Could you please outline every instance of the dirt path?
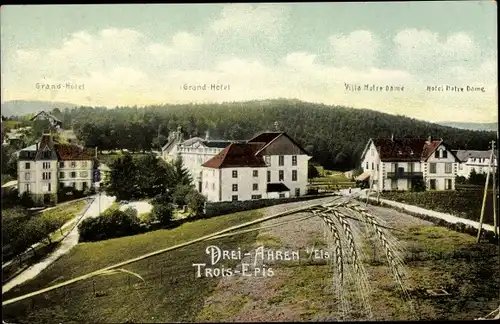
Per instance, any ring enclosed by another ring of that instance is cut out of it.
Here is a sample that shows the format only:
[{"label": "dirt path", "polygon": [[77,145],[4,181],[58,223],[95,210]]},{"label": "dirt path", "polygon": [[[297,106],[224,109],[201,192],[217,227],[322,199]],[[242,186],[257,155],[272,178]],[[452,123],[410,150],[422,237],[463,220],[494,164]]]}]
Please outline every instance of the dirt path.
[{"label": "dirt path", "polygon": [[[40,262],[33,265],[5,284],[2,288],[2,294],[17,286],[33,278],[63,255],[70,251],[74,246],[78,244],[79,236],[78,228],[76,223],[74,227],[71,231],[61,242],[61,244],[57,249]],[[100,203],[99,198],[95,199],[86,211],[80,221],[80,222],[89,217],[97,217],[100,211],[102,211],[110,207],[115,200],[115,197],[111,197],[104,195],[100,195]]]},{"label": "dirt path", "polygon": [[[249,277],[235,276],[222,278],[212,295],[205,300],[205,305],[197,320],[204,321],[238,322],[281,321],[316,321],[341,320],[335,313],[336,308],[332,285],[331,268],[325,260],[316,259],[308,253],[313,246],[317,247],[324,243],[325,227],[322,220],[316,216],[303,221],[292,222],[279,226],[260,230],[254,247],[250,252],[255,253],[255,249],[261,245],[283,251],[297,251],[301,253],[299,261],[271,260],[259,261],[256,266],[262,268],[263,264],[272,269],[275,274],[271,277],[253,276]],[[382,218],[388,226],[395,227],[403,230],[409,227],[417,225],[431,225],[433,224],[390,209],[368,205],[366,209]],[[331,197],[310,201],[274,206],[265,209],[265,216],[316,203],[323,203],[331,201]],[[299,219],[309,214],[301,213],[262,223],[261,227],[288,220]],[[242,259],[242,264],[247,263],[251,264],[248,270],[252,273],[254,268],[255,254]],[[310,280],[311,276],[325,278],[325,280]]]}]

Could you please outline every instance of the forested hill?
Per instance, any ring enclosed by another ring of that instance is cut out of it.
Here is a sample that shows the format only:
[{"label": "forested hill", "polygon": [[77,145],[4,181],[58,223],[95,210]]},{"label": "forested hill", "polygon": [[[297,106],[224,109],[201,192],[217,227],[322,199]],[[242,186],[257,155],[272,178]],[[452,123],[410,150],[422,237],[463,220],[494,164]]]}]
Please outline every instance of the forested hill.
[{"label": "forested hill", "polygon": [[86,142],[88,146],[104,149],[123,148],[137,150],[158,148],[158,131],[160,135],[160,145],[164,142],[169,130],[175,130],[179,124],[191,136],[204,136],[208,129],[211,139],[248,139],[261,131],[274,130],[274,123],[278,121],[278,128],[288,133],[313,154],[314,160],[330,169],[349,169],[357,166],[364,147],[370,137],[388,137],[392,135],[404,137],[429,137],[442,138],[455,149],[488,149],[489,141],[495,138],[496,133],[456,129],[405,117],[386,114],[371,110],[331,106],[284,99],[217,104],[166,105],[141,108],[133,107],[118,107],[114,109],[81,107],[73,109],[66,109],[60,114],[65,128],[72,124],[78,137]]}]

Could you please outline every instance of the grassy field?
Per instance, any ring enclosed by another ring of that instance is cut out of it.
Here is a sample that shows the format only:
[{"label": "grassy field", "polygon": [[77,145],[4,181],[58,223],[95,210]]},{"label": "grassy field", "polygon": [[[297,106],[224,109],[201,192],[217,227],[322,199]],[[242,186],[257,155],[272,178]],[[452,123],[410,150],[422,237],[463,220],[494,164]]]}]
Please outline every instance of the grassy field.
[{"label": "grassy field", "polygon": [[[385,192],[381,193],[381,197],[387,199],[437,211],[454,215],[458,217],[479,221],[481,210],[484,190],[456,190],[454,191],[436,191],[414,192]],[[493,226],[493,198],[491,190],[487,197],[484,222]]]},{"label": "grassy field", "polygon": [[343,172],[337,171],[325,170],[320,167],[316,167],[321,175],[320,177],[314,178],[309,180],[309,188],[314,189],[334,190],[339,189],[343,189],[355,186],[355,182],[345,176]]},{"label": "grassy field", "polygon": [[[56,249],[59,245],[59,241],[63,238],[63,234],[59,230],[50,235],[50,242],[45,241],[30,251],[22,257],[22,264],[17,257],[10,265],[2,269],[2,275],[3,281],[10,279],[13,275],[39,261]],[[87,204],[87,201],[77,201],[75,202],[69,203],[44,212],[38,215],[31,215],[24,210],[19,208],[3,211],[3,217],[24,217],[24,221],[28,222],[31,217],[39,217],[47,219],[55,219],[62,225],[79,215],[84,209]],[[73,222],[66,227],[62,232],[65,233],[72,228]],[[9,259],[3,259],[4,263]]]},{"label": "grassy field", "polygon": [[[213,278],[195,279],[192,264],[209,261],[205,252],[206,244],[198,244],[161,255],[129,265],[125,268],[141,275],[147,282],[141,283],[139,279],[125,275],[105,276],[72,285],[65,289],[58,290],[24,301],[3,308],[4,319],[18,323],[77,322],[141,322],[192,321],[202,307],[204,299],[216,285],[219,279]],[[169,230],[160,230],[139,235],[91,243],[79,244],[37,277],[20,287],[15,288],[3,295],[4,300],[59,282],[72,278],[97,269],[153,251],[187,241],[241,223],[260,217],[261,213],[257,210],[186,223],[177,228]],[[210,243],[229,248],[237,245],[244,249],[254,242],[257,232],[250,233],[215,240]],[[95,285],[98,297],[94,294],[93,281]]]},{"label": "grassy field", "polygon": [[[4,307],[4,320],[19,323],[76,322],[120,322],[225,321],[239,319],[238,314],[252,311],[248,305],[256,305],[269,314],[291,313],[296,321],[326,320],[336,309],[336,299],[332,286],[332,269],[323,261],[282,262],[274,266],[276,273],[257,293],[263,296],[254,300],[255,291],[243,290],[229,290],[216,278],[194,278],[193,263],[204,263],[209,261],[205,251],[206,245],[213,244],[232,249],[237,245],[244,250],[254,244],[263,244],[268,247],[283,248],[288,246],[278,238],[266,233],[250,232],[180,249],[126,266],[127,270],[136,272],[145,279],[144,283],[137,278],[125,275],[102,276]],[[459,233],[437,226],[418,226],[396,233],[397,237],[406,247],[405,259],[409,276],[408,284],[413,296],[414,307],[419,320],[456,320],[473,319],[487,314],[497,307],[500,281],[497,246],[490,244],[475,244],[475,238],[467,234]],[[155,231],[139,235],[92,243],[80,244],[33,280],[3,295],[4,300],[63,281],[94,270],[162,248],[190,240],[261,216],[261,211],[248,211],[187,223],[175,229]],[[406,305],[402,299],[380,252],[366,245],[364,263],[370,279],[371,293],[370,303],[376,320],[404,320],[411,319]],[[426,289],[444,288],[450,295],[441,297],[431,297],[425,294]],[[311,235],[309,243],[318,247],[325,246],[323,235]],[[359,316],[359,310],[350,290],[346,293],[353,302],[351,316]],[[228,298],[207,302],[212,296],[223,293]],[[224,266],[233,266],[239,261],[232,261]]]}]

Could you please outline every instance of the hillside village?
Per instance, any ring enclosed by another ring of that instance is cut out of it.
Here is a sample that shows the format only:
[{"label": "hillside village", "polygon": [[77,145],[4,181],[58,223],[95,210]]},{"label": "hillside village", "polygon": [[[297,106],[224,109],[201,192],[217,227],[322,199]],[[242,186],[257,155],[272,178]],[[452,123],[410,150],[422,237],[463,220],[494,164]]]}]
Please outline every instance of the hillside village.
[{"label": "hillside village", "polygon": [[[478,220],[482,192],[488,169],[495,180],[497,161],[495,151],[457,150],[441,138],[375,137],[368,139],[356,169],[350,170],[326,170],[314,160],[313,154],[287,131],[280,130],[279,122],[274,122],[274,129],[262,129],[247,139],[212,138],[208,130],[204,136],[190,136],[181,125],[170,131],[159,151],[130,152],[126,150],[102,150],[97,147],[89,147],[52,114],[42,111],[34,116],[31,121],[44,120],[46,127],[38,140],[14,152],[10,158],[11,164],[15,163],[17,178],[2,185],[2,200],[7,203],[6,215],[22,212],[24,218],[29,219],[23,233],[15,219],[20,220],[19,216],[7,216],[3,222],[8,239],[3,249],[4,259],[3,271],[8,279],[3,289],[13,292],[26,281],[25,275],[35,275],[54,262],[52,256],[62,252],[62,248],[44,252],[64,241],[67,249],[78,248],[78,243],[124,239],[164,231],[181,232],[185,222],[223,217],[287,206],[302,206],[311,201],[325,201],[334,197],[364,197],[376,192],[386,204],[406,204],[404,208],[421,208],[441,221],[460,215],[462,221]],[[494,215],[491,205],[495,197],[489,195],[486,204],[485,229],[489,241]],[[40,262],[40,270],[25,270],[45,253],[47,258]],[[62,219],[51,218],[57,213],[66,213]],[[5,139],[3,148],[15,143]],[[79,214],[69,210],[81,210],[82,206],[87,207]],[[17,131],[30,131],[29,125]],[[428,204],[435,198],[441,202]],[[399,217],[411,217],[400,212]]]}]

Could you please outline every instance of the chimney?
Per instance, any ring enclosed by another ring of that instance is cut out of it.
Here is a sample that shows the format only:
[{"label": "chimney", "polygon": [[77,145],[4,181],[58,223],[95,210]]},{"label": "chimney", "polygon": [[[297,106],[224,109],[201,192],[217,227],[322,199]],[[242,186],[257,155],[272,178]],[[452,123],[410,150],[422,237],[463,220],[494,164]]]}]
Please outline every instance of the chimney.
[{"label": "chimney", "polygon": [[391,141],[394,141],[394,134],[391,134]]},{"label": "chimney", "polygon": [[427,140],[429,143],[432,142],[432,137],[433,136],[429,135]]},{"label": "chimney", "polygon": [[206,131],[205,140],[208,141],[209,139],[209,130]]},{"label": "chimney", "polygon": [[278,127],[279,125],[277,121],[275,121],[274,124],[275,130],[278,131]]}]

